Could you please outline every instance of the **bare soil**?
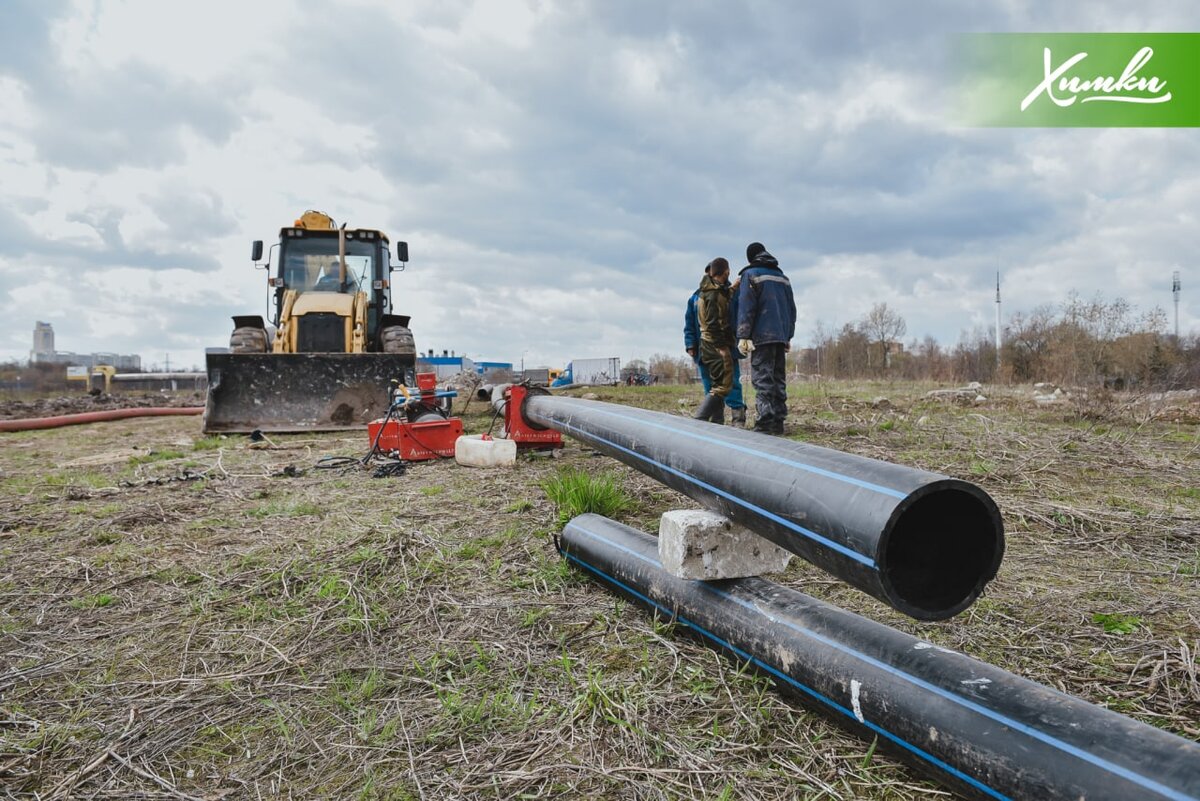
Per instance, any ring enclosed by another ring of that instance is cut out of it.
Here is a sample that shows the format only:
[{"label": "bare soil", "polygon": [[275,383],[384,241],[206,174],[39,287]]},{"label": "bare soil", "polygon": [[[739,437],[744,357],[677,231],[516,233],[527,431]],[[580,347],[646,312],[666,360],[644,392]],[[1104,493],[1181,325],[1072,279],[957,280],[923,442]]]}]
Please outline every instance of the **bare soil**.
[{"label": "bare soil", "polygon": [[0,419],[13,419],[36,418],[129,408],[204,406],[204,397],[200,393],[150,393],[106,394],[91,395],[86,393],[75,394],[29,400],[12,400],[0,401]]},{"label": "bare soil", "polygon": [[[365,453],[366,433],[278,436],[253,446],[246,437],[203,437],[196,418],[153,418],[0,436],[0,796],[27,798],[450,798],[923,799],[948,795],[884,754],[775,692],[770,682],[668,629],[564,565],[551,544],[557,514],[538,484],[565,465],[616,474],[636,503],[623,521],[653,532],[660,512],[695,504],[635,472],[570,442],[559,457],[524,456],[513,470],[469,470],[444,461],[414,465],[404,475],[377,479],[362,467],[317,468],[320,457]],[[993,494],[1005,516],[1009,548],[1000,574],[979,602],[950,622],[918,624],[796,559],[781,580],[810,594],[1188,738],[1200,740],[1200,435],[1193,406],[1159,417],[1124,403],[1035,405],[1027,389],[984,388],[987,403],[962,405],[924,397],[930,386],[823,383],[792,387],[789,437],[971,479]],[[700,400],[698,388],[658,386],[583,390],[605,400],[686,413]],[[465,418],[469,433],[488,429],[492,415],[476,400]]]}]

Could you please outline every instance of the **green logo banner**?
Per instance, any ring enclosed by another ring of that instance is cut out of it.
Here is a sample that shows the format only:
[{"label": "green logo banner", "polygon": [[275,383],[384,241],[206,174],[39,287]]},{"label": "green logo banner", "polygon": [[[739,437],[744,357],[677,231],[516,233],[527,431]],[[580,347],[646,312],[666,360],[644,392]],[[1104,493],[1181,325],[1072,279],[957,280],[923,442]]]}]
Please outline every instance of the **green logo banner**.
[{"label": "green logo banner", "polygon": [[1051,34],[964,34],[956,38],[956,60],[963,73],[958,104],[967,125],[1012,127],[1200,127],[1200,33],[1055,33]]}]

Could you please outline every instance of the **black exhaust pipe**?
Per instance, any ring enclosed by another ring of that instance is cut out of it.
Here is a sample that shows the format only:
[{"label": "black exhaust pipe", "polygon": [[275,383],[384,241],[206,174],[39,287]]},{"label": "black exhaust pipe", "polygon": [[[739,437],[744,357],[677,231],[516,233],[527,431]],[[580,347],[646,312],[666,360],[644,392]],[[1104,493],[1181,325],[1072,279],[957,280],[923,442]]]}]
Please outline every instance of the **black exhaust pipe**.
[{"label": "black exhaust pipe", "polygon": [[972,798],[1053,801],[1156,799],[1196,801],[1200,798],[1200,745],[1069,696],[948,649],[941,648],[767,580],[755,578],[709,582],[676,579],[660,567],[655,537],[590,513],[572,519],[561,535],[561,551],[567,560],[614,589],[772,677],[777,685],[869,740],[875,738],[892,753],[955,790]]},{"label": "black exhaust pipe", "polygon": [[646,410],[575,398],[529,395],[521,412],[530,425],[556,429],[649,475],[918,620],[945,620],[970,606],[997,572],[1004,552],[1003,526],[997,505],[980,487],[957,479],[780,438]]}]

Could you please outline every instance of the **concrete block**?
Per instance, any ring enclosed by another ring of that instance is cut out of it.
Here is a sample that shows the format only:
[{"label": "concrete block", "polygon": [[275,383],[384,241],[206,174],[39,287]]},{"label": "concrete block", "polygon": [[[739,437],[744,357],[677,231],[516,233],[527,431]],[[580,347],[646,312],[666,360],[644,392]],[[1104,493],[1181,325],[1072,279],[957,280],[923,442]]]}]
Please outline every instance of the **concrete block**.
[{"label": "concrete block", "polygon": [[660,521],[658,544],[660,560],[665,570],[676,577],[687,579],[711,580],[754,576],[784,570],[793,555],[744,527],[733,523],[722,515],[702,510],[672,510],[663,514]]}]

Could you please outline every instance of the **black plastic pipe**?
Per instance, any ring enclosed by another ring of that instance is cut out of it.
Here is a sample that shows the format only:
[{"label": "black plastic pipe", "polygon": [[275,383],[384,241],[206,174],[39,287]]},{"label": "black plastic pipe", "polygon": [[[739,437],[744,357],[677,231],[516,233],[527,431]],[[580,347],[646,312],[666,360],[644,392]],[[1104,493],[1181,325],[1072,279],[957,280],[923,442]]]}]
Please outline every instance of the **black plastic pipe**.
[{"label": "black plastic pipe", "polygon": [[661,413],[594,401],[530,394],[521,411],[529,424],[558,430],[649,475],[748,528],[919,621],[946,619],[968,607],[997,573],[1004,551],[1003,525],[995,502],[981,489],[965,481],[803,443]]},{"label": "black plastic pipe", "polygon": [[595,514],[576,516],[562,532],[560,547],[565,558],[609,586],[770,676],[781,689],[799,697],[870,741],[874,739],[914,766],[968,797],[1049,801],[1157,799],[1196,801],[1200,798],[1200,745],[1019,677],[949,649],[942,648],[766,580],[755,578],[709,582],[678,579],[661,569],[654,537]]}]

